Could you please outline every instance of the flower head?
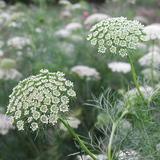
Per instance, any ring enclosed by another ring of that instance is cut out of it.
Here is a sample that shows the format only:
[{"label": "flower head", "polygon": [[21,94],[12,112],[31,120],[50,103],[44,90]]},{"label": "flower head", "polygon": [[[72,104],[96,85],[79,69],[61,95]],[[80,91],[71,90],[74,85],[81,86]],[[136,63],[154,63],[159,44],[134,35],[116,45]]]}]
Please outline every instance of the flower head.
[{"label": "flower head", "polygon": [[131,67],[129,63],[121,62],[112,62],[108,64],[108,66],[112,71],[113,72],[120,72],[127,73],[131,71]]},{"label": "flower head", "polygon": [[90,43],[93,45],[97,45],[98,47],[98,52],[105,53],[107,49],[108,50],[112,53],[114,54],[117,53],[121,56],[123,57],[127,55],[127,49],[134,49],[136,48],[136,44],[140,41],[145,41],[145,32],[143,31],[144,27],[144,26],[139,23],[139,22],[135,20],[133,21],[125,19],[127,18],[122,17],[118,17],[116,18],[109,18],[105,20],[103,20],[93,26],[92,27],[90,30],[91,34],[89,34],[87,40],[92,42]]},{"label": "flower head", "polygon": [[9,97],[10,98],[9,103],[6,114],[10,117],[10,123],[18,128],[18,130],[23,130],[26,128],[30,129],[33,131],[39,130],[44,128],[47,123],[54,125],[57,121],[58,119],[58,115],[59,115],[63,114],[69,110],[69,99],[75,97],[76,95],[75,91],[73,89],[73,84],[71,81],[67,80],[64,78],[64,74],[61,72],[51,73],[46,69],[44,70],[40,70],[40,74],[39,74],[35,76],[31,76],[19,82],[17,86],[13,88],[13,92],[12,93]]},{"label": "flower head", "polygon": [[146,33],[146,40],[148,41],[149,40],[160,39],[160,26],[159,26],[155,24],[150,24],[152,25],[149,25],[145,27],[144,26],[144,30]]}]

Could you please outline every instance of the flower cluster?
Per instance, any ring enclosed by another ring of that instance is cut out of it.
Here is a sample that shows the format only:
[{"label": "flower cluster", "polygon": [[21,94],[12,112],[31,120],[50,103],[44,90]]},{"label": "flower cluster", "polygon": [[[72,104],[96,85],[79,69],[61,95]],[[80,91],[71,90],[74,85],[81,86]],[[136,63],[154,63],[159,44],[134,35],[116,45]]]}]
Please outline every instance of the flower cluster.
[{"label": "flower cluster", "polygon": [[8,40],[7,43],[8,46],[12,46],[18,49],[22,49],[24,46],[29,45],[30,45],[30,40],[28,38],[24,37],[20,37],[16,36],[18,37],[14,37]]},{"label": "flower cluster", "polygon": [[92,27],[90,30],[91,33],[88,35],[87,40],[91,42],[91,45],[98,45],[98,52],[105,53],[107,49],[112,53],[117,53],[121,56],[123,57],[127,55],[127,49],[136,49],[136,44],[140,41],[145,41],[145,32],[143,31],[144,27],[144,26],[139,23],[139,22],[135,20],[133,21],[125,19],[127,18],[122,17],[119,17],[115,18],[109,18],[98,23],[93,26]]},{"label": "flower cluster", "polygon": [[144,27],[144,31],[146,32],[146,39],[147,41],[151,40],[160,39],[160,27],[159,26],[155,24],[152,24]]},{"label": "flower cluster", "polygon": [[7,106],[7,110],[6,114],[10,116],[9,121],[10,123],[18,128],[18,130],[24,130],[24,128],[29,128],[33,131],[39,130],[44,128],[48,123],[54,125],[56,122],[57,124],[58,116],[59,115],[66,112],[69,110],[69,99],[75,97],[76,95],[75,91],[73,89],[73,83],[70,81],[65,79],[64,77],[64,73],[57,71],[59,72],[53,73],[50,72],[46,69],[42,69],[39,74],[35,76],[31,76],[19,82],[17,86],[13,88],[13,92],[10,96],[9,105]]},{"label": "flower cluster", "polygon": [[10,124],[8,123],[7,119],[8,117],[3,114],[0,114],[0,134],[5,135],[8,133],[9,129],[14,129],[14,127]]},{"label": "flower cluster", "polygon": [[112,62],[108,64],[108,66],[112,71],[113,72],[120,72],[127,73],[131,71],[131,67],[129,63],[123,62]]},{"label": "flower cluster", "polygon": [[80,65],[76,65],[78,66],[75,66],[71,68],[71,72],[75,73],[82,79],[86,78],[87,81],[94,80],[99,80],[100,78],[99,72],[97,72],[95,68],[93,68],[86,66]]}]

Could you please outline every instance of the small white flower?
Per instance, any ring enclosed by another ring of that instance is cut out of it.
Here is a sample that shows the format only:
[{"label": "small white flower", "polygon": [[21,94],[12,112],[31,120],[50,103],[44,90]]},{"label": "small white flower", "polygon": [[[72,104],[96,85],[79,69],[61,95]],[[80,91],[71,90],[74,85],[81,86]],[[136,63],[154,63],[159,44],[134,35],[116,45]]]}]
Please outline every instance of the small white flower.
[{"label": "small white flower", "polygon": [[58,105],[52,105],[50,109],[52,111],[50,112],[57,113],[58,113],[59,109],[57,106]]},{"label": "small white flower", "polygon": [[67,92],[68,95],[72,97],[75,97],[76,95],[75,91],[71,89],[70,88]]},{"label": "small white flower", "polygon": [[34,111],[33,113],[33,117],[36,121],[40,116],[40,113],[38,111]]},{"label": "small white flower", "polygon": [[60,99],[56,97],[53,97],[52,100],[52,102],[58,104],[60,101]]},{"label": "small white flower", "polygon": [[16,125],[19,131],[20,130],[24,130],[24,121],[20,120],[18,121],[17,121]]},{"label": "small white flower", "polygon": [[48,121],[48,117],[44,115],[43,114],[40,118],[40,119],[42,123],[46,123],[47,125]]},{"label": "small white flower", "polygon": [[32,130],[33,131],[37,130],[38,128],[38,124],[36,122],[32,122],[30,127]]},{"label": "small white flower", "polygon": [[68,109],[69,105],[63,104],[62,104],[59,106],[60,110],[60,111],[64,112],[68,111]]},{"label": "small white flower", "polygon": [[66,96],[62,96],[61,99],[62,103],[66,104],[69,103],[69,98]]},{"label": "small white flower", "polygon": [[48,109],[47,106],[48,105],[43,105],[40,107],[40,111],[44,113],[46,113]]},{"label": "small white flower", "polygon": [[49,117],[49,123],[52,123],[54,125],[57,121],[58,119],[57,114],[51,114]]}]

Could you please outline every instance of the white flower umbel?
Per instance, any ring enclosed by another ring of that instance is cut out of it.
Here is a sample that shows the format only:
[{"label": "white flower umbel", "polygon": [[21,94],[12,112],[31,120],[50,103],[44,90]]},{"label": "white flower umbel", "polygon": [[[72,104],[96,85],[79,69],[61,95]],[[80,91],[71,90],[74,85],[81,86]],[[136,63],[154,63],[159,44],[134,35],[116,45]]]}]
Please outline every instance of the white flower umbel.
[{"label": "white flower umbel", "polygon": [[69,107],[68,103],[70,98],[74,98],[76,95],[75,91],[73,89],[73,83],[70,81],[65,79],[64,76],[65,74],[61,72],[57,72],[53,73],[49,72],[46,68],[45,70],[41,69],[39,74],[35,76],[31,76],[19,82],[17,86],[13,88],[13,92],[12,93],[9,97],[10,98],[9,103],[6,114],[10,117],[10,121],[9,121],[12,125],[17,127],[19,131],[20,130],[31,129],[33,132],[37,130],[44,129],[45,125],[49,123],[50,124],[54,125],[56,124],[58,119],[58,115],[60,116],[66,112],[69,111]]},{"label": "white flower umbel", "polygon": [[[145,99],[148,99],[153,92],[155,90],[153,88],[149,86],[145,86],[145,87],[140,86],[139,88],[143,95]],[[132,89],[127,92],[126,91],[125,97],[128,98],[132,99],[136,97],[137,95],[138,97],[138,93],[137,88],[134,88]]]},{"label": "white flower umbel", "polygon": [[94,80],[99,80],[100,78],[99,72],[97,72],[95,68],[87,67],[89,66],[77,65],[79,66],[75,66],[71,68],[71,72],[74,73],[75,73],[82,79],[86,78],[87,81]]},{"label": "white flower umbel", "polygon": [[24,37],[17,37],[19,36],[11,38],[8,40],[7,39],[7,44],[8,46],[12,46],[18,49],[22,49],[24,46],[29,45],[30,45],[30,40],[28,38]]},{"label": "white flower umbel", "polygon": [[129,63],[121,62],[112,62],[108,64],[108,66],[112,71],[113,72],[118,72],[127,73],[131,71],[131,67]]},{"label": "white flower umbel", "polygon": [[116,18],[109,18],[98,23],[91,27],[90,32],[91,32],[88,36],[87,40],[90,41],[92,45],[96,45],[98,48],[98,52],[104,53],[108,53],[106,52],[109,51],[114,54],[118,53],[117,54],[123,57],[127,55],[127,53],[128,49],[133,50],[131,49],[136,49],[136,44],[141,41],[145,41],[145,32],[143,31],[144,27],[144,26],[137,21],[135,20],[133,21],[125,19],[127,18],[122,17],[118,17]]},{"label": "white flower umbel", "polygon": [[149,66],[150,67],[151,66],[152,58],[152,53],[153,55],[153,62],[154,60],[153,66],[154,68],[158,66],[159,64],[160,66],[160,56],[159,52],[156,51],[152,52],[154,53],[150,52],[146,54],[137,61],[139,62],[141,66]]},{"label": "white flower umbel", "polygon": [[66,29],[72,32],[73,31],[80,29],[84,28],[83,27],[81,23],[75,22],[73,22],[68,24],[65,26],[65,30]]},{"label": "white flower umbel", "polygon": [[66,29],[61,29],[59,30],[55,32],[54,32],[53,36],[55,37],[66,38],[70,36],[71,35],[71,31],[70,31]]},{"label": "white flower umbel", "polygon": [[159,26],[155,24],[156,25],[152,24],[144,27],[144,31],[146,32],[146,39],[147,41],[150,40],[160,39],[160,26]]},{"label": "white flower umbel", "polygon": [[125,152],[121,151],[118,153],[118,158],[119,156],[118,160],[126,160],[124,159],[129,160],[139,160],[140,155],[135,151],[133,150],[129,150]]},{"label": "white flower umbel", "polygon": [[8,133],[9,129],[14,129],[14,127],[10,124],[7,122],[10,121],[10,123],[13,123],[13,117],[10,117],[8,120],[8,116],[4,115],[5,114],[0,114],[0,134],[5,135]]},{"label": "white flower umbel", "polygon": [[[92,158],[88,155],[81,155],[83,156],[78,155],[77,158],[79,160],[92,160]],[[99,160],[107,160],[107,156],[102,154],[98,155],[93,155]]]},{"label": "white flower umbel", "polygon": [[9,69],[0,69],[0,79],[9,80],[17,80],[17,81],[21,79],[23,77],[22,74],[15,69],[13,68]]},{"label": "white flower umbel", "polygon": [[[140,72],[144,75],[145,79],[150,80],[151,80],[152,77],[151,72],[151,68],[147,68],[143,70]],[[154,80],[157,81],[159,80],[160,75],[155,71],[153,71],[154,76]]]}]

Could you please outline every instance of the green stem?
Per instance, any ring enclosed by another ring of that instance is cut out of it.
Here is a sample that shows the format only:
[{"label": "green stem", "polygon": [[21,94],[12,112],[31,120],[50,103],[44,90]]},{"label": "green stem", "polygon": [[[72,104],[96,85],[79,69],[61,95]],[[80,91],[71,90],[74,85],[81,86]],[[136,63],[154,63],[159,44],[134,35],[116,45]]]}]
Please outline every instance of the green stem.
[{"label": "green stem", "polygon": [[131,67],[133,79],[136,87],[142,99],[145,101],[145,99],[142,93],[139,88],[139,86],[137,82],[136,76],[133,64],[131,59],[128,54],[127,57],[129,61]]},{"label": "green stem", "polygon": [[121,73],[120,74],[120,81],[121,87],[125,92],[125,87],[123,77]]},{"label": "green stem", "polygon": [[151,65],[151,77],[152,87],[154,83],[154,73],[153,70],[154,72],[153,67],[154,59],[153,61],[154,57],[154,42],[156,41],[152,40],[152,52]]},{"label": "green stem", "polygon": [[119,122],[124,116],[125,115],[128,113],[129,113],[128,110],[129,106],[128,106],[121,115],[121,117],[115,122],[113,122],[111,135],[110,138],[108,146],[108,160],[112,160],[111,155],[112,141],[113,141],[114,133]]},{"label": "green stem", "polygon": [[149,98],[148,101],[150,102],[155,94],[160,90],[160,87],[156,89]]},{"label": "green stem", "polygon": [[86,147],[79,137],[77,135],[70,127],[60,116],[59,119],[65,126],[76,139],[79,143],[80,145],[88,155],[92,158],[94,159],[92,160],[98,160]]}]

